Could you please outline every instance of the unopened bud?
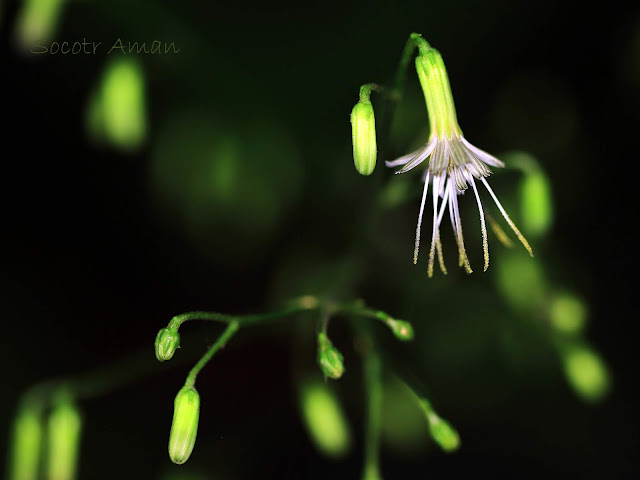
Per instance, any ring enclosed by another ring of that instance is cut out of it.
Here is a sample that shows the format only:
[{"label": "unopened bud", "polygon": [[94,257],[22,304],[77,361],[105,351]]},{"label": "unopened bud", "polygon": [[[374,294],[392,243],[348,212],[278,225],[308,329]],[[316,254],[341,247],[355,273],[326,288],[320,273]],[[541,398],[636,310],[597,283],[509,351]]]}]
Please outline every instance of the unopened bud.
[{"label": "unopened bud", "polygon": [[200,402],[199,395],[194,387],[185,385],[180,390],[176,396],[174,403],[174,413],[170,435],[168,451],[171,461],[176,464],[183,464],[189,459],[194,447],[197,434]]},{"label": "unopened bud", "polygon": [[76,478],[79,456],[80,439],[82,420],[78,409],[70,397],[63,393],[57,400],[51,412],[48,423],[48,463],[47,468],[48,474],[47,478],[56,479],[71,479]]},{"label": "unopened bud", "polygon": [[354,163],[357,170],[361,175],[370,175],[373,171],[376,165],[377,151],[375,121],[373,106],[369,100],[360,100],[354,107],[351,114],[352,136]]},{"label": "unopened bud", "polygon": [[460,442],[459,436],[455,429],[446,421],[441,418],[435,413],[428,414],[429,430],[431,435],[435,442],[439,444],[442,449],[448,452],[454,451],[459,448]]},{"label": "unopened bud", "polygon": [[162,328],[158,333],[155,342],[155,353],[158,360],[161,361],[170,360],[173,356],[180,343],[180,336],[177,330],[166,328]]},{"label": "unopened bud", "polygon": [[20,408],[20,409],[14,421],[14,430],[12,442],[10,443],[12,450],[11,461],[10,478],[16,480],[34,480],[38,478],[38,471],[42,441],[42,427],[40,407],[36,405],[26,404]]},{"label": "unopened bud", "polygon": [[343,375],[344,371],[343,355],[335,348],[325,333],[322,332],[318,334],[318,363],[324,375],[331,378],[336,379],[340,378]]},{"label": "unopened bud", "polygon": [[399,340],[407,341],[413,339],[414,335],[413,327],[409,322],[401,320],[395,319],[389,317],[386,321],[387,325],[389,326],[394,334]]}]

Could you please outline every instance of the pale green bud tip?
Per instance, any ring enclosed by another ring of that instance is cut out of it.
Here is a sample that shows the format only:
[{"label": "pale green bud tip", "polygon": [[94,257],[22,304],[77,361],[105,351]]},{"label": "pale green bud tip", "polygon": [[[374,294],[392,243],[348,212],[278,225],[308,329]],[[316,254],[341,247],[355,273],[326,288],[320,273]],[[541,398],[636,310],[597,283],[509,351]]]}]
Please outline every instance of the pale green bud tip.
[{"label": "pale green bud tip", "polygon": [[412,325],[407,321],[390,318],[387,319],[387,323],[396,337],[400,340],[407,341],[414,339],[414,331]]},{"label": "pale green bud tip", "polygon": [[155,342],[155,353],[158,360],[161,361],[170,360],[173,356],[180,343],[180,336],[177,330],[166,328],[162,328],[158,333]]},{"label": "pale green bud tip", "polygon": [[174,413],[170,435],[168,450],[171,461],[176,464],[183,464],[188,460],[194,448],[198,426],[200,401],[198,393],[194,387],[185,385],[177,394],[174,403]]},{"label": "pale green bud tip", "polygon": [[336,379],[340,378],[343,375],[344,371],[343,355],[333,346],[331,341],[328,338],[325,333],[322,332],[318,334],[318,363],[324,375],[331,378]]},{"label": "pale green bud tip", "polygon": [[367,100],[362,100],[354,106],[351,114],[352,136],[354,163],[358,172],[363,175],[370,175],[375,169],[377,154],[375,123],[374,111],[371,102]]},{"label": "pale green bud tip", "polygon": [[451,452],[457,450],[460,445],[460,439],[458,434],[454,428],[446,421],[438,416],[434,413],[432,413],[428,416],[429,426],[429,430],[432,437],[440,446],[444,451]]}]

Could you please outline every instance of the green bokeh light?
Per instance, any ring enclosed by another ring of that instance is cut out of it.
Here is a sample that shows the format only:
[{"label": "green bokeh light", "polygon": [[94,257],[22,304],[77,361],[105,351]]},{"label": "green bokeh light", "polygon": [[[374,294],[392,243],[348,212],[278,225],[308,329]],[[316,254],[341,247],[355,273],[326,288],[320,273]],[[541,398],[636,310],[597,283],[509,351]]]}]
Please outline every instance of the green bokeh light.
[{"label": "green bokeh light", "polygon": [[552,326],[559,332],[571,334],[579,333],[584,329],[588,312],[587,307],[582,300],[570,293],[563,292],[555,295],[551,302],[549,309],[549,316]]},{"label": "green bokeh light", "polygon": [[341,457],[348,453],[351,443],[351,434],[343,412],[335,394],[328,385],[321,382],[311,382],[302,386],[300,399],[303,419],[309,435],[320,452],[330,457]]},{"label": "green bokeh light", "polygon": [[608,392],[611,384],[609,372],[604,362],[598,353],[586,346],[581,344],[571,344],[562,350],[563,365],[565,374],[568,381],[571,386],[578,395],[586,401],[591,402],[601,401]]},{"label": "green bokeh light", "polygon": [[55,35],[59,20],[65,0],[26,0],[22,2],[22,7],[18,14],[16,21],[16,35],[21,46],[27,50],[37,41],[43,41],[50,40]]},{"label": "green bokeh light", "polygon": [[533,237],[538,237],[547,233],[552,223],[553,215],[553,210],[550,183],[546,176],[540,171],[525,175],[520,185],[521,211],[521,215],[523,230],[529,235]]},{"label": "green bokeh light", "polygon": [[522,310],[532,310],[542,303],[546,294],[546,281],[540,264],[536,259],[515,251],[503,251],[496,261],[497,283],[502,294],[512,307]]}]

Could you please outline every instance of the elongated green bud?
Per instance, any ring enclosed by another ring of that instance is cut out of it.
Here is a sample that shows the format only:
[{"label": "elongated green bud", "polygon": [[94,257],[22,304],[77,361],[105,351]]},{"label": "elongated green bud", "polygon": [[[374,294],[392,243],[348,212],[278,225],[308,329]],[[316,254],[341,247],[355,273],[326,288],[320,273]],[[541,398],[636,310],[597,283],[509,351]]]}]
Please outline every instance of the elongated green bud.
[{"label": "elongated green bud", "polygon": [[318,335],[318,363],[325,377],[336,379],[340,378],[344,372],[343,355],[337,350],[324,332],[320,332]]},{"label": "elongated green bud", "polygon": [[162,328],[158,333],[155,342],[155,353],[158,360],[161,361],[170,360],[173,356],[180,343],[180,335],[176,329]]},{"label": "elongated green bud", "polygon": [[460,445],[460,439],[456,430],[445,420],[441,418],[434,412],[427,416],[429,426],[429,430],[431,435],[435,442],[439,444],[441,448],[447,452],[456,451]]},{"label": "elongated green bud", "polygon": [[375,123],[374,111],[371,102],[367,99],[362,98],[354,107],[351,113],[352,137],[354,163],[357,170],[361,175],[370,175],[375,169],[377,154],[377,149]]},{"label": "elongated green bud", "polygon": [[76,478],[79,455],[80,438],[82,423],[80,413],[70,397],[63,395],[56,403],[50,415],[48,423],[48,447],[47,478],[54,480],[71,480]]},{"label": "elongated green bud", "polygon": [[197,434],[200,404],[199,394],[194,387],[185,385],[180,390],[176,396],[174,403],[174,413],[170,435],[168,451],[171,461],[176,464],[183,464],[189,459],[194,447]]},{"label": "elongated green bud", "polygon": [[13,437],[11,443],[11,455],[10,480],[36,480],[38,477],[38,471],[42,441],[42,431],[41,414],[39,406],[33,405],[25,405],[20,408],[14,422],[14,426]]}]

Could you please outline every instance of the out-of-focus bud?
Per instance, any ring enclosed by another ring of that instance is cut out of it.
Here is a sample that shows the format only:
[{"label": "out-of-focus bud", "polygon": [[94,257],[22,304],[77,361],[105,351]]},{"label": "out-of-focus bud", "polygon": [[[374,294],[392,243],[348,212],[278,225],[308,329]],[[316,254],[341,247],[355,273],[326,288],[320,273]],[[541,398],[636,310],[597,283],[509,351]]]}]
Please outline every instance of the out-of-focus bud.
[{"label": "out-of-focus bud", "polygon": [[343,355],[337,350],[324,332],[320,332],[318,335],[318,363],[324,375],[331,378],[336,379],[340,378],[344,372]]},{"label": "out-of-focus bud", "polygon": [[579,334],[584,328],[586,323],[587,313],[587,306],[578,298],[574,295],[569,293],[562,293],[554,295],[549,307],[549,316],[552,327],[558,332],[566,334]]},{"label": "out-of-focus bud", "polygon": [[176,464],[182,464],[186,462],[192,453],[195,444],[197,433],[199,416],[200,404],[199,394],[194,387],[185,385],[177,394],[174,403],[174,413],[170,435],[168,451],[171,461]]},{"label": "out-of-focus bud", "polygon": [[329,457],[337,458],[343,457],[348,453],[351,443],[351,435],[347,421],[337,398],[329,384],[320,381],[304,382],[300,389],[300,407],[303,420],[310,437],[319,451]]},{"label": "out-of-focus bud", "polygon": [[369,100],[361,99],[354,107],[351,114],[352,136],[354,163],[357,170],[361,175],[370,175],[374,170],[376,164],[377,152],[375,121],[373,106]]},{"label": "out-of-focus bud", "polygon": [[412,326],[409,322],[402,320],[392,318],[388,317],[385,321],[390,328],[394,334],[399,340],[408,341],[414,339],[414,331]]},{"label": "out-of-focus bud", "polygon": [[38,478],[38,470],[42,440],[42,433],[41,414],[39,406],[27,404],[20,408],[15,419],[14,424],[13,438],[11,444],[12,451],[11,455],[10,480],[34,480]]},{"label": "out-of-focus bud", "polygon": [[536,171],[526,174],[522,181],[520,188],[521,206],[521,216],[524,230],[528,233],[534,236],[540,236],[545,234],[549,229],[552,223],[553,215],[553,209],[550,182],[541,170]]},{"label": "out-of-focus bud", "polygon": [[59,480],[72,480],[76,478],[79,455],[80,438],[82,423],[81,416],[76,406],[68,395],[62,394],[55,402],[53,409],[49,417],[48,426],[48,439],[47,478]]},{"label": "out-of-focus bud", "polygon": [[448,452],[454,451],[458,449],[460,444],[460,439],[458,434],[456,431],[448,422],[441,418],[436,414],[432,412],[427,417],[429,425],[429,430],[431,435],[435,442],[439,444],[442,449]]},{"label": "out-of-focus bud", "polygon": [[578,395],[588,402],[597,402],[603,399],[610,389],[610,378],[608,370],[600,355],[587,346],[577,343],[563,347],[561,352],[563,359],[564,372],[570,384]]},{"label": "out-of-focus bud", "polygon": [[180,343],[180,336],[178,331],[174,329],[162,328],[157,334],[155,342],[155,353],[158,360],[161,361],[170,360],[173,356]]}]

